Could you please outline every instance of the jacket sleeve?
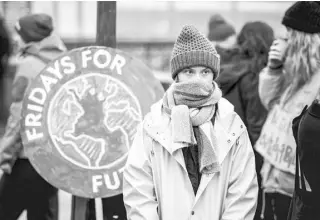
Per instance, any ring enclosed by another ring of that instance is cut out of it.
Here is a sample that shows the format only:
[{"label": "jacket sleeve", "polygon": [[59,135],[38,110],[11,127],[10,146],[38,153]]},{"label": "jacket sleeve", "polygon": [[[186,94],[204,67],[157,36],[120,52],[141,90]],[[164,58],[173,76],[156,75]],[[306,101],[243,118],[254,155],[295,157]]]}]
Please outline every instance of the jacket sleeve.
[{"label": "jacket sleeve", "polygon": [[265,67],[261,72],[259,76],[259,96],[261,100],[262,103],[267,110],[270,110],[275,101],[279,101],[281,94],[279,94],[280,89],[283,83],[284,83],[284,79],[283,68],[276,69],[272,69],[268,67]]},{"label": "jacket sleeve", "polygon": [[143,128],[141,123],[138,129],[136,135],[129,153],[128,159],[124,170],[123,179],[123,192],[124,202],[127,213],[128,220],[160,220],[157,211],[158,203],[156,199],[154,186],[153,181],[152,168],[148,150],[146,149],[151,149],[152,146],[146,146],[144,139]]},{"label": "jacket sleeve", "polygon": [[251,144],[246,130],[239,138],[236,143],[233,159],[233,163],[231,169],[230,178],[228,184],[228,188],[226,196],[226,200],[224,205],[224,209],[221,220],[252,220],[254,217],[256,209],[258,196],[258,186],[256,173],[255,166],[255,159]]},{"label": "jacket sleeve", "polygon": [[21,138],[20,133],[20,124],[22,107],[24,95],[26,90],[28,86],[29,81],[27,77],[20,75],[21,69],[20,66],[20,71],[18,71],[13,83],[12,88],[11,94],[12,102],[9,113],[9,117],[6,125],[4,134],[0,141],[0,169],[9,174],[11,173],[12,167],[22,148]]},{"label": "jacket sleeve", "polygon": [[22,149],[21,139],[20,134],[20,116],[22,104],[22,102],[13,102],[10,107],[10,113],[5,130],[5,132],[3,136],[0,141],[0,169],[9,174],[11,173],[13,165],[19,153]]}]

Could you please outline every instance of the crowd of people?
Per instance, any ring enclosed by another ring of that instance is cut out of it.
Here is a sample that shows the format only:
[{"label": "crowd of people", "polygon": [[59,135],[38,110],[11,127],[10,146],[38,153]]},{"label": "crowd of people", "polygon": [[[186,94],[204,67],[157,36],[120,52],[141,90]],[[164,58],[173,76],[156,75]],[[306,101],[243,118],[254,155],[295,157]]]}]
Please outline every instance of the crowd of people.
[{"label": "crowd of people", "polygon": [[[121,206],[115,214],[121,219],[140,220],[176,219],[267,220],[305,220],[320,219],[320,206],[317,200],[320,189],[320,176],[317,172],[320,155],[318,144],[320,124],[320,3],[307,1],[295,3],[287,9],[281,21],[286,29],[286,35],[278,38],[272,27],[263,21],[253,21],[245,23],[239,33],[220,15],[213,15],[209,22],[207,36],[191,25],[185,25],[176,39],[171,56],[171,76],[174,81],[166,91],[162,99],[155,103],[138,128],[134,141],[130,149],[123,175],[123,196],[116,204]],[[14,79],[10,112],[5,131],[0,143],[0,220],[16,220],[23,210],[27,210],[28,220],[58,220],[57,189],[43,179],[34,169],[24,154],[20,134],[21,111],[24,94],[33,79],[49,61],[64,53],[67,48],[54,30],[51,17],[44,14],[31,14],[20,18],[14,29],[20,37],[20,60]],[[0,68],[1,80],[7,70],[8,60],[12,52],[10,37],[2,19],[0,25]]]}]

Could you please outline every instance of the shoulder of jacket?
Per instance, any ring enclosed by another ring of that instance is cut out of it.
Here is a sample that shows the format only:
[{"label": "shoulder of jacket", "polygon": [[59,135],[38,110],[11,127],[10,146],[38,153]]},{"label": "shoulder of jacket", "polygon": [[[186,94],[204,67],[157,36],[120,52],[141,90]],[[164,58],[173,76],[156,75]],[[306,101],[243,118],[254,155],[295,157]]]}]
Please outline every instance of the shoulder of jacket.
[{"label": "shoulder of jacket", "polygon": [[150,112],[146,114],[145,118],[144,116],[145,125],[152,128],[154,130],[163,131],[161,130],[166,129],[170,121],[170,117],[163,112],[162,107],[162,100],[159,100],[159,101],[152,105],[150,109]]},{"label": "shoulder of jacket", "polygon": [[230,128],[235,127],[240,128],[240,130],[245,130],[246,128],[246,127],[240,116],[235,112],[231,113],[227,119],[229,122],[229,126]]},{"label": "shoulder of jacket", "polygon": [[29,62],[36,59],[35,57],[27,53],[22,53],[18,56],[18,60],[20,64],[24,63]]},{"label": "shoulder of jacket", "polygon": [[41,61],[36,58],[37,57],[30,56],[26,56],[22,58],[20,58],[18,59],[16,72],[16,77],[23,76],[27,77],[29,80],[29,78],[33,78],[40,73],[45,66],[45,64]]},{"label": "shoulder of jacket", "polygon": [[[44,66],[43,64],[34,57],[32,56],[24,56],[26,57],[22,57],[18,58],[17,67],[17,71],[16,75],[19,75],[19,73],[25,73],[25,72],[27,73],[31,71],[32,71],[33,73],[35,68],[41,70]],[[24,75],[26,74],[22,74]]]},{"label": "shoulder of jacket", "polygon": [[[232,145],[234,150],[236,151],[240,148],[238,147],[243,147],[248,148],[247,143],[251,143],[249,139],[248,133],[247,129],[245,125],[238,114],[234,112],[233,117],[229,126],[228,135],[231,141],[231,145]],[[251,145],[250,148],[252,148]]]},{"label": "shoulder of jacket", "polygon": [[242,133],[246,130],[246,127],[240,116],[234,111],[234,107],[230,102],[225,99],[222,99],[219,103],[221,108],[219,110],[219,115],[218,113],[217,119],[222,125],[225,132],[226,133],[234,137],[240,137]]},{"label": "shoulder of jacket", "polygon": [[145,120],[143,121],[141,127],[142,125],[141,131],[142,129],[141,133],[142,131],[142,138],[144,145],[148,145],[152,142],[152,138],[148,133],[146,129],[145,124],[147,123]]}]

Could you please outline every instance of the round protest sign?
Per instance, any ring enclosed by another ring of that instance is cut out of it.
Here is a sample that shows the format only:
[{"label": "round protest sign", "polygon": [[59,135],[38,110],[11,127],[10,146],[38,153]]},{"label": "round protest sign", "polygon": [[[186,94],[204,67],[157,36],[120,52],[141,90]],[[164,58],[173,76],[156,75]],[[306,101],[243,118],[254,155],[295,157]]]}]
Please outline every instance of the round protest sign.
[{"label": "round protest sign", "polygon": [[144,115],[149,112],[150,106],[161,98],[164,92],[160,82],[155,78],[150,70],[140,61],[119,50],[105,47],[98,47],[94,46],[75,49],[66,53],[48,64],[33,81],[27,91],[23,101],[22,123],[21,134],[25,151],[32,164],[40,175],[50,183],[56,187],[78,196],[92,198],[113,196],[122,193],[122,173],[127,157],[128,151],[133,141],[137,126],[142,120]]}]

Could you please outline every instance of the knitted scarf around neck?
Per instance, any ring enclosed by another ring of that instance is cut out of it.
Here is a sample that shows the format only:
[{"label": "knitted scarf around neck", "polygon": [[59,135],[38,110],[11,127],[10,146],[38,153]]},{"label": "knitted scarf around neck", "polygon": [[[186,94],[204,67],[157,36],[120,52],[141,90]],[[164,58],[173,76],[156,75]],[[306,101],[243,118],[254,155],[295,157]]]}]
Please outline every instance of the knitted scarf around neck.
[{"label": "knitted scarf around neck", "polygon": [[163,98],[163,107],[165,112],[171,117],[173,136],[173,141],[175,142],[186,143],[198,146],[199,154],[199,165],[200,163],[199,171],[202,173],[211,173],[216,172],[220,169],[217,156],[217,140],[214,134],[211,120],[215,112],[215,104],[220,100],[222,93],[214,81],[212,84],[201,81],[195,81],[191,82],[187,82],[173,83],[168,89]]}]

